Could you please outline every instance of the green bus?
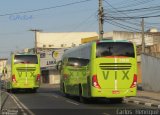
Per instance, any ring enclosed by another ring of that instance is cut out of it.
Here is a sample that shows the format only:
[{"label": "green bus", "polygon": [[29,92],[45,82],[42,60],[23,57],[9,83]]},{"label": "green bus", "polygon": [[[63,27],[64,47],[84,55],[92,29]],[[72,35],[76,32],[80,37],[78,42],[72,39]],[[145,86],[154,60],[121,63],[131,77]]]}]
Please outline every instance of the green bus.
[{"label": "green bus", "polygon": [[60,90],[66,95],[72,95],[79,96],[81,102],[86,102],[90,98],[107,98],[112,102],[118,102],[118,103],[122,102],[124,97],[136,96],[137,86],[136,87],[137,81],[137,75],[136,46],[131,42],[124,40],[98,40],[100,41],[95,41],[88,43],[69,49],[65,51],[59,68],[61,74],[60,81]]},{"label": "green bus", "polygon": [[23,53],[25,54],[12,54],[11,57],[10,64],[7,65],[7,77],[6,81],[7,87],[6,85],[7,90],[11,90],[11,91],[15,92],[19,89],[24,89],[31,92],[36,92],[36,91],[40,86],[40,75],[41,77],[40,70],[40,59],[39,55],[33,54]]}]

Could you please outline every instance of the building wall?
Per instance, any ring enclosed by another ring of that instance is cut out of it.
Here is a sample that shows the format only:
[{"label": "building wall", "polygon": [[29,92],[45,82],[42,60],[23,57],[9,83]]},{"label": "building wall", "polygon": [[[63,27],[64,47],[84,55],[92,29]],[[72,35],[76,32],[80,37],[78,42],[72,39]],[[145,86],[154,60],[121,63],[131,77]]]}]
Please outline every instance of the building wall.
[{"label": "building wall", "polygon": [[49,80],[50,78],[49,84],[59,84],[60,82],[60,76],[58,71],[54,69],[53,70],[49,70]]},{"label": "building wall", "polygon": [[113,32],[105,32],[103,36],[104,39],[113,39]]},{"label": "building wall", "polygon": [[[104,34],[104,38],[108,39],[112,39],[111,38],[115,40],[128,40],[133,42],[137,45],[141,45],[142,41],[142,37],[141,33],[137,32],[132,32],[118,31],[115,31],[111,32],[107,32]],[[145,41],[146,45],[153,45],[153,36],[149,35],[145,35]]]},{"label": "building wall", "polygon": [[62,48],[62,46],[65,47],[72,47],[73,45],[77,45],[76,46],[81,44],[81,40],[82,38],[86,38],[96,36],[97,36],[99,35],[95,32],[74,32],[58,33],[47,33],[37,32],[37,47],[40,48]]},{"label": "building wall", "polygon": [[156,57],[160,57],[160,43],[159,43],[152,45],[150,48],[150,53],[151,55]]},{"label": "building wall", "polygon": [[156,58],[148,55],[142,54],[142,63],[141,61],[142,67],[142,88],[145,90],[149,91],[160,92],[160,58]]},{"label": "building wall", "polygon": [[1,78],[4,79],[3,72],[4,67],[6,67],[7,59],[0,59],[0,80]]}]

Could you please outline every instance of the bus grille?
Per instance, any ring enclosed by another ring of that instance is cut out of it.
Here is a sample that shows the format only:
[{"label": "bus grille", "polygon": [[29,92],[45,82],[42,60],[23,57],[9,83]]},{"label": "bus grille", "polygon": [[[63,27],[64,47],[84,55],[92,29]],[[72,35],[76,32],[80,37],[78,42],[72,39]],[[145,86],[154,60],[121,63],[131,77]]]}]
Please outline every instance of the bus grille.
[{"label": "bus grille", "polygon": [[100,63],[99,66],[102,70],[129,70],[131,67],[132,66],[131,63]]},{"label": "bus grille", "polygon": [[34,67],[19,67],[15,69],[18,71],[35,71],[37,69]]}]

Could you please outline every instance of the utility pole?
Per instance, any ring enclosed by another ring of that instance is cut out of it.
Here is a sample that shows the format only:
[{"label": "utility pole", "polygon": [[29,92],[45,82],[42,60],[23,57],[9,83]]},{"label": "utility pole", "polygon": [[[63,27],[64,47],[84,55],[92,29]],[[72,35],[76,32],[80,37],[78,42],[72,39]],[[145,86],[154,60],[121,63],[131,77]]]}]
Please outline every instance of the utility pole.
[{"label": "utility pole", "polygon": [[142,18],[141,26],[142,28],[142,53],[145,53],[145,44],[144,31],[144,18]]},{"label": "utility pole", "polygon": [[100,40],[103,39],[103,32],[104,34],[103,29],[103,19],[104,21],[103,17],[104,17],[103,11],[102,0],[99,0],[99,14],[98,12],[99,20],[99,38]]},{"label": "utility pole", "polygon": [[32,29],[28,30],[31,31],[35,32],[35,49],[34,53],[37,54],[37,32],[41,32],[43,30],[37,29]]}]

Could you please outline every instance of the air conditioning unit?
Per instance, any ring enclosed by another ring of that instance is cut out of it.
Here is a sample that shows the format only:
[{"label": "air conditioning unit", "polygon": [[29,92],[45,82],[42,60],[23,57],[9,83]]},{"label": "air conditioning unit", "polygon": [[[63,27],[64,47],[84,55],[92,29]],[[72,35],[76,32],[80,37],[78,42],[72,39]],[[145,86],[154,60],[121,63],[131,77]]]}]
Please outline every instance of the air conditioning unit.
[{"label": "air conditioning unit", "polygon": [[61,44],[61,47],[64,47],[64,44]]},{"label": "air conditioning unit", "polygon": [[49,47],[53,47],[55,45],[49,45]]},{"label": "air conditioning unit", "polygon": [[61,47],[66,47],[66,44],[61,44]]},{"label": "air conditioning unit", "polygon": [[46,48],[46,45],[43,45],[43,48]]}]

